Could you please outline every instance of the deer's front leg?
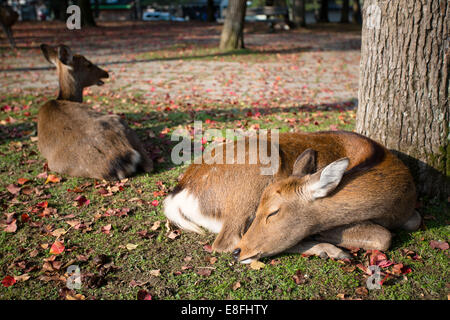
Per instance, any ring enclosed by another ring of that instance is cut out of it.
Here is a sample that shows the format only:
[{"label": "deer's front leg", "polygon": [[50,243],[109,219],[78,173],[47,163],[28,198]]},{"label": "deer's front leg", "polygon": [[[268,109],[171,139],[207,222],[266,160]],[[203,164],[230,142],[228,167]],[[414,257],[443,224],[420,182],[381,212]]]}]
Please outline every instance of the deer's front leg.
[{"label": "deer's front leg", "polygon": [[392,235],[389,230],[379,225],[369,222],[361,223],[338,227],[333,229],[322,232],[314,237],[314,240],[328,242],[341,247],[350,248],[361,248],[367,250],[375,250],[385,251],[390,247]]},{"label": "deer's front leg", "polygon": [[329,243],[323,243],[315,241],[303,241],[285,251],[285,252],[290,253],[297,253],[309,255],[313,255],[318,256],[322,258],[326,258],[329,257],[335,259],[342,259],[346,258],[351,259],[350,255],[343,250]]}]

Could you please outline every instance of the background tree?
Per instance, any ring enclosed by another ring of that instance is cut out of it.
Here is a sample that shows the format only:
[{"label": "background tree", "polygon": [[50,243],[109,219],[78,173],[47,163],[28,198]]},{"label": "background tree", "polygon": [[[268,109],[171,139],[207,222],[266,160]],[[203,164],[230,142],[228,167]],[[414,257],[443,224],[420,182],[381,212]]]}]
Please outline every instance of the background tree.
[{"label": "background tree", "polygon": [[349,21],[349,0],[343,0],[342,2],[341,17],[340,22],[343,23],[348,23]]},{"label": "background tree", "polygon": [[398,151],[400,157],[411,169],[419,191],[423,195],[449,197],[450,159],[449,134],[449,74],[450,54],[448,33],[450,25],[450,2],[437,0],[401,0],[395,1],[365,0],[364,5],[359,91],[359,100],[355,130],[380,142],[390,149]]},{"label": "background tree", "polygon": [[353,23],[361,24],[362,22],[362,16],[361,11],[360,0],[353,0],[352,11],[352,17]]},{"label": "background tree", "polygon": [[66,21],[67,15],[66,10],[68,6],[68,0],[50,0],[49,5],[49,9],[51,13],[52,11],[55,20],[64,21]]},{"label": "background tree", "polygon": [[80,8],[81,12],[81,22],[83,26],[96,26],[95,19],[94,20],[93,10],[91,9],[91,5],[90,0],[78,0],[77,3]]},{"label": "background tree", "polygon": [[229,0],[228,6],[226,10],[226,15],[224,24],[221,35],[220,45],[220,49],[228,50],[235,49],[244,48],[244,37],[243,32],[245,19],[246,5],[246,0]]},{"label": "background tree", "polygon": [[216,20],[215,17],[215,9],[214,0],[207,0],[207,21],[210,22],[214,22]]},{"label": "background tree", "polygon": [[292,0],[292,16],[293,22],[296,27],[305,27],[306,25],[305,12],[305,4],[306,0]]},{"label": "background tree", "polygon": [[319,19],[318,22],[329,22],[328,13],[328,0],[321,0],[320,7],[319,15]]}]

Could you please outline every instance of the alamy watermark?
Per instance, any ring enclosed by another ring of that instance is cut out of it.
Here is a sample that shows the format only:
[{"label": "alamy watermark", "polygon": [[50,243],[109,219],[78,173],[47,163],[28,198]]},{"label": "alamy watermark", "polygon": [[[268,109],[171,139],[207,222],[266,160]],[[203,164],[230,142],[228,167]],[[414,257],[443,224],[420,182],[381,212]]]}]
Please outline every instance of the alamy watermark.
[{"label": "alamy watermark", "polygon": [[82,285],[81,278],[81,273],[80,269],[78,265],[70,265],[67,269],[66,273],[70,276],[66,279],[66,287],[72,290],[73,289],[81,289],[81,283]]},{"label": "alamy watermark", "polygon": [[[202,121],[195,121],[193,128],[193,140],[190,132],[186,129],[179,129],[174,132],[171,137],[171,141],[180,141],[172,148],[171,159],[174,164],[190,163],[199,164],[238,164],[261,165],[260,169],[261,175],[272,175],[277,172],[279,165],[279,132],[275,129],[268,131],[263,129],[259,130],[258,134],[244,136],[235,130],[231,129],[227,129],[224,135],[219,129],[209,129],[202,132]],[[213,142],[205,147],[209,140],[213,140]]]},{"label": "alamy watermark", "polygon": [[71,5],[67,7],[66,13],[70,15],[66,21],[66,25],[69,30],[80,30],[81,28],[81,10],[79,6],[77,5]]}]

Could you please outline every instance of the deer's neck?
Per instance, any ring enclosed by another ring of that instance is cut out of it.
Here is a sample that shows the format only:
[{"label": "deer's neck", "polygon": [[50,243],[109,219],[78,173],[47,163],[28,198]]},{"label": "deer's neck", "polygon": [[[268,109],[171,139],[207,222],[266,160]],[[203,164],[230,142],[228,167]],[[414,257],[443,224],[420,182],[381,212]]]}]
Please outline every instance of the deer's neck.
[{"label": "deer's neck", "polygon": [[60,72],[59,77],[59,89],[58,100],[64,100],[77,102],[81,103],[83,100],[83,87],[77,84],[75,80],[71,74],[67,72]]}]

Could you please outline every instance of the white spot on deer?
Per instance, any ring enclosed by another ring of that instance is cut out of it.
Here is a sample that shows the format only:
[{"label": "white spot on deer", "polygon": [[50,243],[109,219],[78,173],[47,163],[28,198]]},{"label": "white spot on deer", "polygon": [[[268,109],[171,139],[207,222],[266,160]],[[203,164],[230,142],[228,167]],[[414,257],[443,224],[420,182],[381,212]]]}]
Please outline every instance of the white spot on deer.
[{"label": "white spot on deer", "polygon": [[189,190],[183,190],[175,195],[169,195],[164,201],[164,212],[167,218],[173,223],[185,230],[198,233],[203,235],[202,227],[214,233],[219,233],[222,227],[222,222],[218,221],[217,219],[205,216],[201,212],[198,199],[187,191]]}]

